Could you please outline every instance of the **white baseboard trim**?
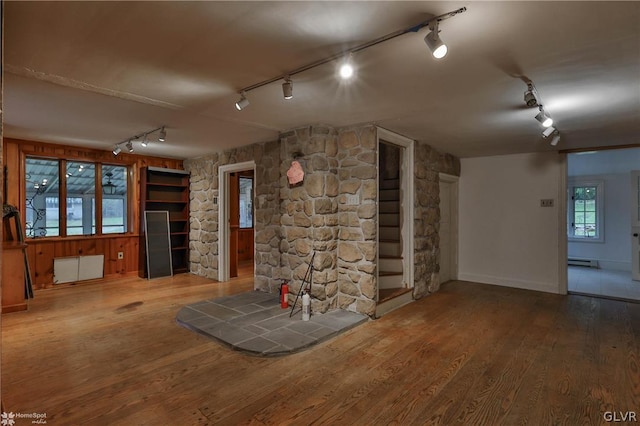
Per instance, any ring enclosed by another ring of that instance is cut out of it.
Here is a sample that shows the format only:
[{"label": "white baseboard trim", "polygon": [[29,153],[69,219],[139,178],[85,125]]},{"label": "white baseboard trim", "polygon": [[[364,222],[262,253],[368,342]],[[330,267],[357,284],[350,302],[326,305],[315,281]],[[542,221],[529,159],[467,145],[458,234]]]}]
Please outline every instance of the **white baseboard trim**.
[{"label": "white baseboard trim", "polygon": [[552,293],[557,294],[561,294],[558,283],[538,282],[518,279],[492,276],[487,275],[466,273],[460,272],[458,275],[458,280],[476,282],[478,283],[495,285],[514,288]]},{"label": "white baseboard trim", "polygon": [[602,269],[612,270],[625,271],[631,272],[632,267],[631,262],[614,261],[608,260],[598,260],[599,268]]}]

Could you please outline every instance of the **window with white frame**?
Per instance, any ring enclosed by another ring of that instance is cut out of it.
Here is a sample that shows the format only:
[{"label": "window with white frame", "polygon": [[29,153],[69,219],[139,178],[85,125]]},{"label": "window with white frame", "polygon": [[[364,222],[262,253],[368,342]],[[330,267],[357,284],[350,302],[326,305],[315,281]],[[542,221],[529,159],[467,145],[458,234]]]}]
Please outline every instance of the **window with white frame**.
[{"label": "window with white frame", "polygon": [[602,181],[591,181],[577,179],[569,181],[568,190],[568,239],[575,241],[581,241],[604,242],[604,222],[603,218],[604,212],[604,186]]}]

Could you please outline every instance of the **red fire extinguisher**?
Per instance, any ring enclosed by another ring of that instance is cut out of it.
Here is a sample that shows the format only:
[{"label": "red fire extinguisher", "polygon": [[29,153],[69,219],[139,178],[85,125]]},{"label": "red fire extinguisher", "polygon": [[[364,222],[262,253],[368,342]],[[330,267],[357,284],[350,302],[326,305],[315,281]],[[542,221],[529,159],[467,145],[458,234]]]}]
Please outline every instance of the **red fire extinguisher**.
[{"label": "red fire extinguisher", "polygon": [[281,308],[286,309],[284,308],[288,308],[288,286],[287,282],[283,282],[280,287],[280,294]]}]

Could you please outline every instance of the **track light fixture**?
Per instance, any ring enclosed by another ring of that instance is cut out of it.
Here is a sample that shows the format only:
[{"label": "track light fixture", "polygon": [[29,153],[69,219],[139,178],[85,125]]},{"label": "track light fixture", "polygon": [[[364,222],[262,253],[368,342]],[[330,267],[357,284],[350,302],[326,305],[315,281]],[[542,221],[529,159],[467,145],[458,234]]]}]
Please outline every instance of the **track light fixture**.
[{"label": "track light fixture", "polygon": [[550,126],[545,129],[542,133],[542,135],[544,139],[551,138],[550,144],[553,146],[557,145],[560,139],[560,133],[558,129],[552,126]]},{"label": "track light fixture", "polygon": [[293,85],[292,81],[288,75],[282,85],[284,100],[289,100],[293,98]]},{"label": "track light fixture", "polygon": [[544,110],[542,105],[540,105],[539,110],[540,112],[534,117],[545,127],[549,127],[553,124],[553,120],[551,118]]},{"label": "track light fixture", "polygon": [[429,25],[431,32],[423,39],[429,48],[434,58],[439,59],[443,58],[447,53],[447,45],[439,38],[438,22],[437,19],[434,23]]},{"label": "track light fixture", "polygon": [[528,87],[524,94],[524,100],[527,106],[529,107],[533,107],[538,106],[539,102],[538,98],[537,91],[531,81],[527,82],[527,87]]},{"label": "track light fixture", "polygon": [[547,138],[556,132],[557,132],[557,129],[555,127],[551,126],[547,128],[542,132],[543,138]]},{"label": "track light fixture", "polygon": [[155,132],[160,131],[158,141],[164,142],[166,138],[166,131],[165,126],[161,126],[151,130],[135,135],[134,136],[114,145],[112,152],[114,156],[119,155],[122,151],[122,145],[124,145],[130,153],[134,152],[133,142],[140,142],[143,147],[147,147],[149,142],[148,136]]},{"label": "track light fixture", "polygon": [[[292,76],[328,63],[337,61],[365,49],[408,33],[416,33],[427,26],[431,31],[424,40],[431,50],[434,57],[441,58],[445,56],[447,52],[447,46],[443,43],[438,34],[439,32],[438,27],[440,22],[449,18],[453,17],[466,11],[466,7],[462,7],[419,23],[416,25],[393,32],[338,53],[324,59],[319,60],[295,69],[285,74],[242,88],[239,92],[241,96],[240,100],[235,103],[236,109],[240,111],[250,105],[245,93],[280,80],[285,79],[283,86],[283,92],[285,99],[289,99],[288,94],[292,95],[292,84],[290,78]],[[340,64],[340,70],[339,74],[342,79],[348,79],[353,77],[355,74],[353,63],[350,67]]]},{"label": "track light fixture", "polygon": [[236,102],[235,106],[238,111],[240,111],[247,107],[249,104],[249,102],[247,98],[246,97],[245,91],[241,91],[241,99]]}]

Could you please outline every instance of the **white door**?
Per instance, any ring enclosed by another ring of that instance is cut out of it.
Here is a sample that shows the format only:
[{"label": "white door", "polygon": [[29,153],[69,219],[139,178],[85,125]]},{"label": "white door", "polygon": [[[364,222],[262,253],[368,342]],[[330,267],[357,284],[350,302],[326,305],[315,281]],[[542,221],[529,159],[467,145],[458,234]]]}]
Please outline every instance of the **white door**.
[{"label": "white door", "polygon": [[440,284],[457,278],[457,177],[440,174],[440,204],[439,202],[440,211],[439,247],[440,251],[440,272],[439,272]]},{"label": "white door", "polygon": [[640,171],[631,171],[631,235],[632,241],[631,245],[632,253],[632,279],[635,280],[640,281]]},{"label": "white door", "polygon": [[451,244],[451,226],[450,213],[451,183],[440,182],[440,231],[439,229],[440,242],[439,246],[440,250],[440,270],[439,274],[441,283],[449,281],[451,273],[451,258],[450,254]]}]

